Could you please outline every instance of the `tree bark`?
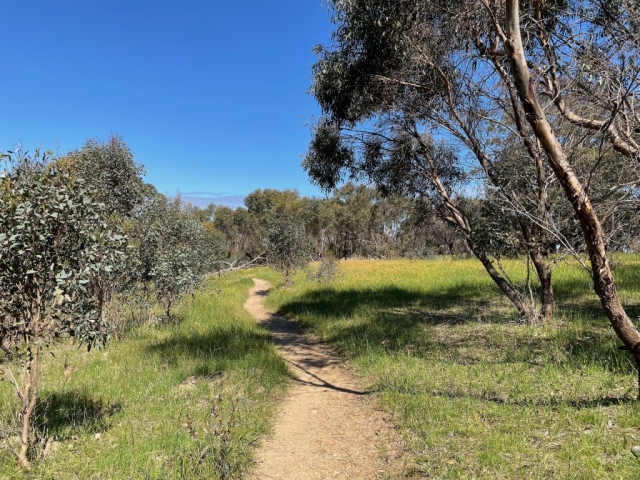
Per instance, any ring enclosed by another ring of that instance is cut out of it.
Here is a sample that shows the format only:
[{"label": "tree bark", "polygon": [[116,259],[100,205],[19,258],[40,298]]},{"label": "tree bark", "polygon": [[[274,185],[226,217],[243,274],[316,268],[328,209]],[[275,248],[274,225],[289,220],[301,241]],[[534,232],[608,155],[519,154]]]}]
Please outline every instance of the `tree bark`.
[{"label": "tree bark", "polygon": [[[553,291],[552,278],[552,271],[547,265],[539,246],[536,245],[530,227],[521,221],[520,225],[522,233],[526,243],[527,254],[534,266],[540,285],[540,303],[541,301],[540,316],[544,323],[550,323],[553,318],[555,304]],[[539,238],[542,232],[538,232]]]},{"label": "tree bark", "polygon": [[499,273],[486,253],[469,241],[469,247],[473,253],[480,261],[489,275],[504,294],[511,302],[522,316],[531,322],[536,316],[534,309],[528,304],[523,296]]},{"label": "tree bark", "polygon": [[553,318],[555,304],[553,291],[552,278],[552,272],[547,266],[541,253],[536,250],[532,250],[529,255],[536,270],[541,289],[540,295],[541,307],[540,314],[544,323],[550,323]]},{"label": "tree bark", "polygon": [[487,253],[474,242],[471,224],[466,215],[454,205],[445,186],[438,175],[434,159],[432,158],[426,145],[415,128],[410,132],[418,144],[421,152],[427,164],[428,169],[418,163],[417,168],[426,178],[432,182],[442,201],[444,207],[450,215],[442,219],[457,229],[464,235],[467,246],[474,255],[480,261],[491,278],[524,318],[531,322],[537,317],[535,312],[520,293],[514,288],[512,284],[500,274],[493,264]]},{"label": "tree bark", "polygon": [[518,0],[506,0],[506,34],[505,49],[510,62],[515,85],[527,119],[547,155],[548,162],[571,204],[580,223],[590,261],[594,288],[614,330],[624,345],[633,355],[637,362],[640,362],[640,333],[627,315],[621,303],[607,256],[604,233],[599,219],[584,187],[575,174],[550,124],[535,92],[528,68],[521,37]]},{"label": "tree bark", "polygon": [[21,446],[18,455],[18,461],[22,468],[27,471],[31,471],[31,464],[28,458],[28,453],[31,442],[29,437],[31,421],[31,417],[36,405],[39,379],[38,374],[38,345],[28,339],[27,350],[27,357],[25,365],[25,375],[24,384],[21,394],[22,405],[21,412]]}]

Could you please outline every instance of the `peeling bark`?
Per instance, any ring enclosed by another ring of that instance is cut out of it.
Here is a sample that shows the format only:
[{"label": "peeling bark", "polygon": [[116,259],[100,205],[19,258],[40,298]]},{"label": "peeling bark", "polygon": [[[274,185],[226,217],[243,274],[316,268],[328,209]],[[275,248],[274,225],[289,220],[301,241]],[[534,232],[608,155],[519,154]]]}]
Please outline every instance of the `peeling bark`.
[{"label": "peeling bark", "polygon": [[580,223],[590,261],[594,288],[616,334],[640,365],[640,333],[626,313],[621,303],[607,256],[605,236],[601,223],[585,189],[577,177],[544,112],[532,83],[524,51],[520,30],[519,5],[517,0],[506,0],[505,48],[511,67],[514,82],[527,119],[547,155],[547,159],[566,196],[569,200]]}]

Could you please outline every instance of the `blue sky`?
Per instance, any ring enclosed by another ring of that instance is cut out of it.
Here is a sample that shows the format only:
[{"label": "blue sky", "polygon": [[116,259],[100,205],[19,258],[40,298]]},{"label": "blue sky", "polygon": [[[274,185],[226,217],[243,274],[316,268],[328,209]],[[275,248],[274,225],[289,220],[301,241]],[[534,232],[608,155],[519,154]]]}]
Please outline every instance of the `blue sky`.
[{"label": "blue sky", "polygon": [[297,188],[304,196],[321,194],[309,182],[300,164],[310,136],[306,123],[320,112],[312,97],[306,93],[310,83],[314,44],[329,42],[331,27],[324,0],[300,0],[224,2],[214,1],[58,0],[54,1],[4,0],[0,8],[3,17],[2,52],[3,73],[0,77],[0,151],[14,148],[20,142],[29,149],[39,145],[63,152],[81,147],[87,138],[106,139],[112,131],[121,135],[147,170],[147,180],[164,193],[173,194],[177,191],[193,201],[238,204],[242,196],[258,188]]}]

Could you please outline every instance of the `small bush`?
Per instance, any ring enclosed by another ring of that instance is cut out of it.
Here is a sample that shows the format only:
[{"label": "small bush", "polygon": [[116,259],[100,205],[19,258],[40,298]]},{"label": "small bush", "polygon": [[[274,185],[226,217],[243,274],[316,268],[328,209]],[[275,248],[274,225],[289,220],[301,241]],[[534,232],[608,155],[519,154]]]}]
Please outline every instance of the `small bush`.
[{"label": "small bush", "polygon": [[310,272],[307,276],[308,281],[315,281],[319,283],[330,283],[334,281],[340,272],[340,265],[338,260],[332,255],[328,255],[322,259],[318,268],[315,272]]},{"label": "small bush", "polygon": [[304,222],[298,216],[291,214],[277,214],[274,218],[273,222],[269,230],[266,242],[267,254],[267,258],[269,265],[283,273],[286,286],[291,286],[291,277],[296,270],[307,264],[308,260],[308,241],[305,230]]}]

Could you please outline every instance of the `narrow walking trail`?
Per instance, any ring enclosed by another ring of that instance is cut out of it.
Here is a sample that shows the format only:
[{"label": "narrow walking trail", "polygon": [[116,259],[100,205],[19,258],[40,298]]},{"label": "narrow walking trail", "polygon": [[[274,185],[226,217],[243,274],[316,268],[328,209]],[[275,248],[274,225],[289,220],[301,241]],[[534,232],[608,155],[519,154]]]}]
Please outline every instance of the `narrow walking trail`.
[{"label": "narrow walking trail", "polygon": [[390,423],[362,389],[357,380],[345,367],[343,362],[327,347],[312,339],[295,322],[273,315],[264,308],[264,299],[271,286],[267,281],[254,279],[255,284],[244,307],[252,316],[269,330],[280,353],[287,362],[297,381],[283,401],[276,417],[272,435],[265,440],[257,453],[257,464],[251,479],[362,479],[393,478],[397,469],[400,440]]}]

